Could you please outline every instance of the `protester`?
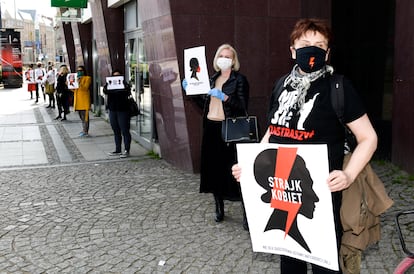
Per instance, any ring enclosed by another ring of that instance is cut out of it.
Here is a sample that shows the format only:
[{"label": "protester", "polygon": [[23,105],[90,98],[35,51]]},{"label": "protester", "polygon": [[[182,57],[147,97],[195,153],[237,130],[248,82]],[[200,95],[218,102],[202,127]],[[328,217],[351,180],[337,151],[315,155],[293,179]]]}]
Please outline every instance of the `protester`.
[{"label": "protester", "polygon": [[[58,112],[58,116],[54,119],[63,121],[67,120],[66,116],[69,112],[69,96],[70,92],[68,89],[66,81],[67,75],[69,71],[66,65],[62,65],[59,70],[56,81],[56,96]],[[62,117],[63,114],[63,119]]]},{"label": "protester", "polygon": [[[109,152],[108,155],[113,156],[120,156],[121,158],[125,158],[129,156],[130,150],[131,141],[130,126],[130,122],[131,118],[128,111],[128,98],[131,94],[130,87],[126,81],[122,81],[123,88],[118,87],[114,88],[105,84],[103,91],[107,96],[107,103],[109,111],[109,118],[112,129],[114,133],[115,146],[115,150],[113,152]],[[114,70],[111,76],[121,76],[120,70]],[[124,142],[124,150],[122,153],[122,137]]]},{"label": "protester", "polygon": [[[370,160],[376,148],[377,142],[377,136],[372,126],[365,110],[356,92],[348,80],[344,78],[344,111],[343,120],[356,137],[358,143],[346,168],[342,170],[344,154],[344,128],[333,109],[330,96],[330,76],[333,72],[333,68],[326,64],[330,52],[331,32],[327,23],[319,19],[301,19],[296,24],[290,36],[290,47],[291,55],[296,63],[290,73],[283,82],[283,91],[277,96],[272,96],[268,117],[268,128],[262,140],[263,143],[296,144],[327,144],[330,173],[326,181],[329,188],[332,193],[333,209],[337,240],[339,249],[342,232],[342,226],[340,220],[340,210],[342,195],[342,191],[350,186],[359,173]],[[281,256],[281,273],[307,273],[307,266],[306,262],[286,256]],[[283,129],[294,129],[308,134],[309,138],[301,140],[294,135],[282,135]],[[316,265],[312,265],[313,273],[339,273]],[[240,165],[235,165],[232,169],[233,176],[239,181],[242,171]]]},{"label": "protester", "polygon": [[34,75],[33,64],[30,64],[28,69],[25,73],[25,79],[28,83],[27,85],[28,89],[27,89],[30,94],[30,99],[33,99],[33,91],[36,91],[36,83],[34,79]]},{"label": "protester", "polygon": [[86,71],[84,66],[78,66],[77,70],[77,74],[78,88],[72,90],[74,94],[74,98],[73,105],[74,110],[77,111],[82,122],[82,130],[79,134],[80,137],[85,137],[89,136],[89,112],[91,103],[90,100],[90,93],[91,77],[87,75]]},{"label": "protester", "polygon": [[45,72],[43,68],[42,67],[42,63],[40,62],[37,63],[37,67],[34,71],[35,80],[36,84],[36,99],[35,103],[38,103],[39,95],[39,87],[42,91],[44,100],[45,102],[46,100],[44,92],[43,79],[45,75]]},{"label": "protester", "polygon": [[[215,217],[215,222],[221,222],[224,218],[224,200],[240,200],[240,187],[231,174],[231,167],[236,162],[235,155],[235,143],[225,143],[221,136],[222,121],[227,117],[245,116],[248,107],[249,91],[249,85],[245,76],[238,72],[240,67],[238,56],[236,51],[230,44],[223,44],[217,50],[213,62],[213,66],[216,73],[211,77],[210,82],[211,89],[208,93],[208,96],[203,96],[203,106],[204,110],[203,119],[203,131],[201,153],[200,182],[200,192],[205,193],[213,193],[216,208]],[[244,213],[243,222],[243,227],[248,230],[247,220]],[[187,85],[187,81],[185,79],[183,83],[184,90]]]},{"label": "protester", "polygon": [[55,94],[54,96],[55,90],[55,83],[56,77],[55,72],[52,66],[48,66],[48,71],[45,78],[43,83],[45,87],[45,93],[48,95],[49,99],[49,105],[46,107],[49,108],[55,108]]}]

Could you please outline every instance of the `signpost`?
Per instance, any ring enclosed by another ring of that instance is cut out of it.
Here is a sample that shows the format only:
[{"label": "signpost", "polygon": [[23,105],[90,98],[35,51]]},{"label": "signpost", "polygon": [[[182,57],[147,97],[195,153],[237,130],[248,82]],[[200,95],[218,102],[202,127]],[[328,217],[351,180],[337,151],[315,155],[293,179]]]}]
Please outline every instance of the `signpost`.
[{"label": "signpost", "polygon": [[87,6],[88,0],[51,0],[51,6],[54,7],[58,7],[62,8],[66,7],[79,8],[87,8]]}]

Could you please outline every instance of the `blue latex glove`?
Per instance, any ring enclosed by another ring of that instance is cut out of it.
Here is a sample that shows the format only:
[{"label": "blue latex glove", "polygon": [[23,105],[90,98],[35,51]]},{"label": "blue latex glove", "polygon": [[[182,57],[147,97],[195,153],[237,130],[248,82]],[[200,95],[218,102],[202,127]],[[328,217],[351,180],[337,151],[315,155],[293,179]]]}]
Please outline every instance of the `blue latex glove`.
[{"label": "blue latex glove", "polygon": [[188,85],[187,80],[184,78],[182,82],[182,86],[185,91]]},{"label": "blue latex glove", "polygon": [[217,98],[221,100],[222,101],[224,101],[225,97],[225,94],[220,90],[216,88],[211,89],[208,93],[209,95]]}]

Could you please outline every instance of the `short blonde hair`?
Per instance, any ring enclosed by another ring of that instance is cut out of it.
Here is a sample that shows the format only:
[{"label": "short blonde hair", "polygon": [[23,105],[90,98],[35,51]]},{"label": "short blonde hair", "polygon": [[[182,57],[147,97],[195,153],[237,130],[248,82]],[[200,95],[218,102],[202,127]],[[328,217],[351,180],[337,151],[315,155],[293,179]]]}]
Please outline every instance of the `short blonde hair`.
[{"label": "short blonde hair", "polygon": [[214,57],[213,64],[215,71],[220,71],[220,69],[217,65],[217,60],[222,50],[227,49],[233,52],[233,61],[232,68],[234,71],[238,71],[240,68],[240,64],[236,50],[229,44],[222,44],[217,50]]}]

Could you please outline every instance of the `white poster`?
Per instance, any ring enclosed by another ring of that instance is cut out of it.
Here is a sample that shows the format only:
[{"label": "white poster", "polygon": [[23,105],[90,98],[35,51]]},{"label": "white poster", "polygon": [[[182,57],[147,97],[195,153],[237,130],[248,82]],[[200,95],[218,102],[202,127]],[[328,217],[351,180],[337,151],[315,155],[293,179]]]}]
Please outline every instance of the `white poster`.
[{"label": "white poster", "polygon": [[253,250],[255,252],[273,253],[289,256],[334,270],[339,270],[337,248],[331,194],[326,182],[329,172],[328,156],[326,145],[289,145],[267,144],[237,144],[237,152],[238,162],[242,169],[242,174],[240,183],[248,221]]},{"label": "white poster", "polygon": [[67,83],[68,89],[76,89],[80,86],[78,86],[78,82],[77,73],[68,73],[67,76]]},{"label": "white poster", "polygon": [[29,83],[36,83],[34,76],[34,70],[27,70],[26,72],[25,70],[24,76],[25,74],[24,81],[24,82]]},{"label": "white poster", "polygon": [[106,77],[106,82],[108,91],[109,90],[114,90],[123,89],[125,88],[124,83],[124,77],[122,76],[112,76],[110,77]]},{"label": "white poster", "polygon": [[187,82],[186,94],[188,95],[207,94],[210,89],[210,86],[208,73],[205,54],[205,46],[200,46],[198,47],[190,48],[184,50],[184,64],[185,78]]}]

